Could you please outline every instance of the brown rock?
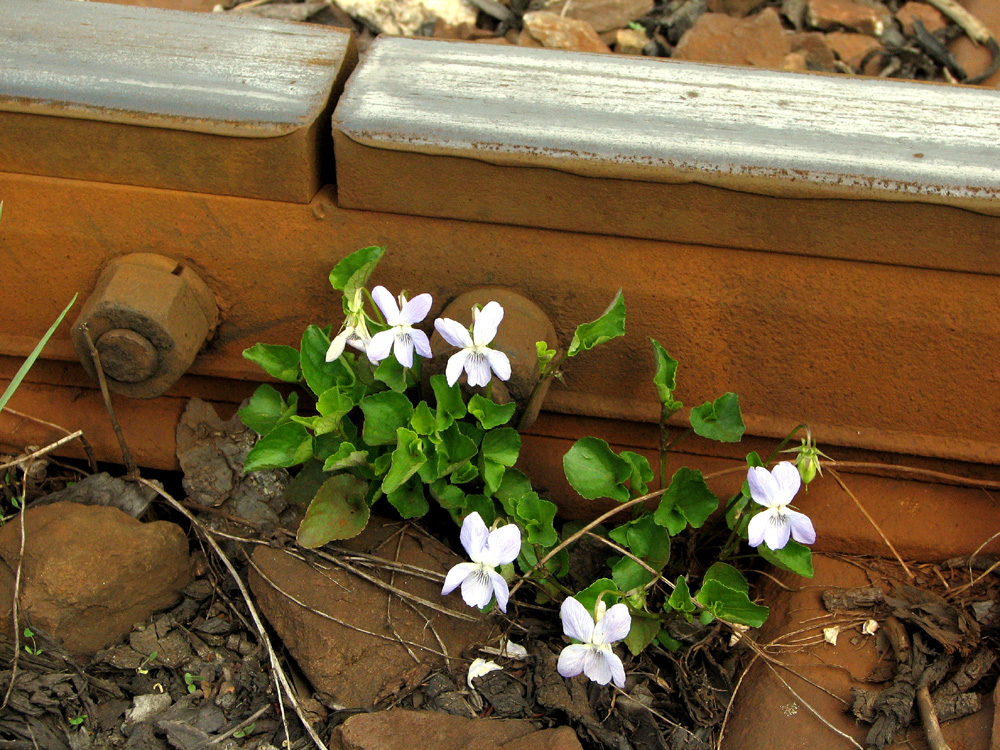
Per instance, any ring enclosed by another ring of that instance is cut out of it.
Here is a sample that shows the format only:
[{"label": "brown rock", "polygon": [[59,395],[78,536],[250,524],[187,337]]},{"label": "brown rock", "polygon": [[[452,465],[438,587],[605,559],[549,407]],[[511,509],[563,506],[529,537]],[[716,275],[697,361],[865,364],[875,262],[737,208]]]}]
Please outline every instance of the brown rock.
[{"label": "brown rock", "polygon": [[644,47],[648,44],[649,40],[646,32],[630,28],[624,28],[617,30],[615,38],[615,51],[620,54],[637,55],[642,55]]},{"label": "brown rock", "polygon": [[792,52],[785,56],[781,66],[782,70],[793,72],[805,72],[809,70],[808,64],[805,55],[799,52]]},{"label": "brown rock", "polygon": [[718,13],[724,13],[736,17],[743,17],[755,10],[763,4],[765,0],[708,0],[707,8],[709,12]]},{"label": "brown rock", "polygon": [[164,9],[171,10],[202,12],[212,12],[215,5],[220,4],[220,0],[98,0],[102,2],[123,5],[129,5]]},{"label": "brown rock", "polygon": [[538,11],[525,14],[523,18],[525,29],[544,46],[550,48],[584,52],[611,52],[610,48],[600,40],[594,27],[584,21],[563,17],[549,11]]},{"label": "brown rock", "polygon": [[[25,540],[19,609],[35,626],[61,641],[69,653],[82,657],[91,655],[157,611],[175,604],[181,590],[191,579],[187,537],[178,525],[164,521],[142,523],[116,508],[61,502],[28,509],[24,514]],[[20,524],[14,521],[0,529],[0,556],[5,564],[0,569],[0,632],[11,632],[10,605],[13,589],[13,577],[20,555]]]},{"label": "brown rock", "polygon": [[[880,42],[869,35],[838,31],[826,34],[826,42],[829,47],[837,56],[841,60],[857,70],[866,55],[873,50],[881,48]],[[872,58],[865,68],[864,73],[870,75],[875,75],[878,71],[878,58]]]},{"label": "brown rock", "polygon": [[[330,747],[346,750],[416,750],[421,747],[436,750],[466,750],[473,747],[485,750],[508,747],[508,743],[519,742],[537,735],[545,735],[541,739],[558,739],[564,743],[564,735],[557,737],[550,730],[546,732],[536,731],[535,725],[523,720],[472,719],[435,712],[394,709],[353,716],[336,729]],[[519,750],[547,750],[549,746],[529,742],[512,746]],[[563,744],[555,747],[571,750],[571,745]]]},{"label": "brown rock", "polygon": [[935,8],[923,2],[917,2],[912,0],[903,5],[895,15],[906,35],[914,35],[914,19],[920,20],[929,33],[933,33],[946,27],[947,21],[943,14]]},{"label": "brown rock", "polygon": [[[757,640],[763,644],[780,643],[779,660],[786,667],[773,671],[760,659],[751,667],[735,697],[721,750],[763,750],[776,747],[793,750],[848,746],[825,722],[862,744],[870,726],[860,722],[845,710],[843,701],[851,702],[851,687],[880,690],[883,686],[863,681],[883,663],[877,637],[861,635],[859,622],[864,619],[851,615],[833,615],[822,605],[821,593],[829,587],[871,586],[870,571],[882,568],[893,570],[893,564],[883,561],[864,566],[816,555],[814,559],[815,577],[809,581],[787,573],[776,573],[779,580],[792,589],[787,591],[768,581],[761,589],[762,601],[771,607],[771,613]],[[983,711],[942,726],[951,748],[988,748],[993,711],[986,699]],[[825,627],[842,627],[835,646],[822,640]],[[776,746],[775,737],[780,736],[783,740]]]},{"label": "brown rock", "polygon": [[788,38],[781,25],[777,11],[773,8],[767,8],[752,18],[737,19],[725,14],[705,13],[679,41],[673,55],[674,59],[780,69],[785,57],[790,51]]},{"label": "brown rock", "polygon": [[[967,36],[963,35],[954,41],[949,47],[958,62],[970,77],[977,75],[989,67],[991,59],[991,55],[985,46],[974,44]],[[985,25],[992,33],[994,37],[1000,39],[1000,4],[993,0],[962,0],[962,5]],[[1000,86],[1000,70],[979,85],[990,86]]]},{"label": "brown rock", "polygon": [[582,750],[581,744],[575,732],[569,727],[564,726],[555,728],[540,730],[505,743],[501,747],[505,750]]},{"label": "brown rock", "polygon": [[803,55],[810,70],[833,72],[837,69],[834,67],[835,55],[828,45],[824,34],[817,32],[799,32],[788,35],[792,51]]},{"label": "brown rock", "polygon": [[[253,555],[254,568],[249,579],[261,609],[314,686],[331,695],[344,707],[371,707],[383,686],[416,664],[398,638],[406,640],[422,664],[437,665],[443,663],[435,633],[441,637],[456,669],[460,666],[454,659],[472,643],[486,641],[490,631],[489,619],[463,603],[459,594],[441,598],[441,583],[396,572],[393,586],[455,612],[459,617],[451,617],[418,605],[411,607],[394,595],[390,605],[388,592],[334,565],[321,572],[281,550],[258,546]],[[391,538],[384,555],[442,575],[461,559],[438,542],[405,530],[395,537],[400,525],[373,517],[364,533],[344,546],[381,555],[379,545]],[[390,575],[375,573],[388,582]]]},{"label": "brown rock", "polygon": [[807,22],[813,27],[825,30],[841,27],[864,34],[880,36],[884,30],[888,12],[884,7],[877,7],[850,0],[810,0],[806,15]]},{"label": "brown rock", "polygon": [[[610,31],[626,26],[630,22],[651,12],[654,6],[653,0],[569,0],[569,7],[564,17],[583,21],[589,24],[598,32]],[[554,2],[548,2],[543,6],[545,10],[562,16],[567,0],[558,0]]]}]

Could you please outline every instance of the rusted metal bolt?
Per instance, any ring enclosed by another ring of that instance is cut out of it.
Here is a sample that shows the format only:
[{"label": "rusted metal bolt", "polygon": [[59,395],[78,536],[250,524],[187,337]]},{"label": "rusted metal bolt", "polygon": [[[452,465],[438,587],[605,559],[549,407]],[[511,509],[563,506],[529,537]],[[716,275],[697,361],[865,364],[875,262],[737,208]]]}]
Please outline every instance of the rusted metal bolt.
[{"label": "rusted metal bolt", "polygon": [[84,305],[72,329],[73,342],[81,362],[92,377],[97,377],[91,352],[85,333],[89,335],[97,351],[110,389],[121,394],[139,398],[155,398],[170,388],[192,364],[196,355],[218,324],[218,309],[210,289],[189,266],[157,254],[139,253],[116,258],[103,271],[93,292]]}]

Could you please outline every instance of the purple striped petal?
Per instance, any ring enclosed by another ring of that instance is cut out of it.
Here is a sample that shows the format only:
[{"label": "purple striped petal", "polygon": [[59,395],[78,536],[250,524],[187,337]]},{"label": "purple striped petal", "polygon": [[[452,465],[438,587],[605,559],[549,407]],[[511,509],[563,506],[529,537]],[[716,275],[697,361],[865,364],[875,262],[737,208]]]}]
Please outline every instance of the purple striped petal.
[{"label": "purple striped petal", "polygon": [[406,325],[414,325],[424,320],[430,310],[432,303],[432,295],[423,293],[406,302],[405,303],[399,317],[399,323]]},{"label": "purple striped petal", "polygon": [[805,514],[791,510],[786,510],[785,515],[791,530],[791,535],[793,539],[801,544],[809,545],[814,543],[816,539],[816,534],[812,522]]},{"label": "purple striped petal", "polygon": [[437,318],[434,323],[434,327],[443,338],[451,345],[460,348],[471,348],[474,344],[468,330],[458,322],[447,318]]},{"label": "purple striped petal", "polygon": [[599,645],[611,644],[624,639],[628,634],[631,628],[631,618],[627,606],[620,603],[611,607],[595,626],[593,637],[593,642]]}]

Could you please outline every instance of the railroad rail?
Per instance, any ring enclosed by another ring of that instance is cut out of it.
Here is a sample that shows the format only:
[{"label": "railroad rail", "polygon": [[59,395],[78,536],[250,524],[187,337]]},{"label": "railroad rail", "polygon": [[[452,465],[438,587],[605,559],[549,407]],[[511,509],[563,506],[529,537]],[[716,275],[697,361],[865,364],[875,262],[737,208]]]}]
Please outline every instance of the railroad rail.
[{"label": "railroad rail", "polygon": [[[0,379],[9,378],[68,298],[80,291],[107,332],[106,351],[121,353],[119,390],[148,398],[119,397],[122,425],[141,466],[174,468],[173,429],[188,398],[196,395],[230,410],[252,391],[261,374],[240,353],[258,341],[295,344],[304,325],[340,315],[325,278],[335,261],[361,246],[389,245],[378,279],[390,287],[432,292],[436,313],[460,293],[484,286],[516,289],[546,310],[564,341],[578,322],[596,316],[621,286],[630,306],[629,337],[570,367],[534,429],[536,464],[543,473],[567,437],[591,431],[632,447],[655,447],[657,410],[645,337],[661,340],[681,362],[684,401],[694,405],[728,390],[740,393],[750,441],[783,436],[800,421],[845,455],[904,455],[919,464],[997,478],[1000,450],[1000,91],[437,41],[381,38],[359,64],[351,37],[341,30],[225,15],[202,15],[63,0],[7,0],[0,21],[0,247],[5,269],[0,349]],[[99,394],[65,331],[52,341],[11,406],[50,422],[85,430],[102,460],[118,460],[118,450]],[[60,436],[44,424],[0,414],[0,443],[13,450]],[[189,353],[160,368],[159,353],[182,340]],[[174,305],[187,309],[183,331],[171,327]],[[694,453],[722,450],[693,442]]]}]

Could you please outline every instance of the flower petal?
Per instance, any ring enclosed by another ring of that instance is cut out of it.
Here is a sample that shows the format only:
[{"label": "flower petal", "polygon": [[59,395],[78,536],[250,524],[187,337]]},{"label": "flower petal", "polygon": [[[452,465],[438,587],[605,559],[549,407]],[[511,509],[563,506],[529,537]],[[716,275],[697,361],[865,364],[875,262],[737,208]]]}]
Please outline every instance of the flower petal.
[{"label": "flower petal", "polygon": [[596,624],[593,635],[593,642],[599,645],[611,644],[624,639],[628,634],[631,628],[631,618],[627,606],[620,603],[611,607],[601,619]]},{"label": "flower petal", "polygon": [[326,353],[325,358],[325,362],[331,362],[339,358],[343,352],[345,346],[353,331],[351,328],[345,328],[333,339]]},{"label": "flower petal", "polygon": [[492,584],[492,590],[496,597],[498,607],[505,614],[509,597],[509,591],[508,586],[504,578],[498,573],[488,568],[486,571]]},{"label": "flower petal", "polygon": [[428,337],[422,330],[416,329],[412,329],[409,334],[416,352],[422,357],[427,358],[431,358],[432,354]]},{"label": "flower petal", "polygon": [[490,576],[480,566],[476,566],[476,570],[463,581],[461,589],[463,600],[470,606],[482,608],[488,605],[493,596],[494,586]]},{"label": "flower petal", "polygon": [[751,492],[752,499],[759,504],[770,507],[780,503],[780,491],[777,482],[770,472],[765,467],[751,467],[748,472],[748,482]]},{"label": "flower petal", "polygon": [[559,656],[557,664],[557,669],[561,677],[570,678],[583,673],[584,667],[584,663],[588,654],[591,649],[586,646],[578,644],[573,644],[563,648]]},{"label": "flower petal", "polygon": [[466,563],[462,562],[452,567],[447,574],[442,590],[442,595],[448,595],[456,588],[472,573],[478,568],[474,563]]},{"label": "flower petal", "polygon": [[787,543],[790,536],[790,525],[786,517],[783,514],[773,513],[769,519],[765,533],[765,541],[769,548],[773,550],[781,550]]},{"label": "flower petal", "polygon": [[424,320],[430,310],[432,303],[432,296],[427,293],[423,293],[406,302],[400,314],[399,323],[406,325],[413,325]]},{"label": "flower petal", "polygon": [[782,461],[772,471],[772,475],[777,483],[782,499],[782,503],[786,504],[790,503],[801,487],[801,476],[796,466],[792,463],[787,461]]},{"label": "flower petal", "polygon": [[479,312],[474,323],[472,339],[477,346],[485,346],[492,342],[496,334],[498,327],[504,316],[504,309],[497,301],[491,301]]},{"label": "flower petal", "polygon": [[392,349],[395,338],[394,332],[391,329],[374,334],[371,339],[366,350],[366,354],[371,362],[376,364],[388,357]]},{"label": "flower petal", "polygon": [[601,650],[593,648],[587,656],[584,663],[584,672],[589,679],[601,685],[606,685],[612,680],[612,674],[610,665],[607,659],[607,654]]},{"label": "flower petal", "polygon": [[792,538],[797,542],[808,545],[814,543],[816,539],[816,534],[812,522],[805,514],[791,510],[786,510],[785,515],[789,524]]},{"label": "flower petal", "polygon": [[437,318],[434,323],[435,328],[442,337],[451,345],[460,348],[471,348],[473,345],[473,340],[466,328],[456,321],[446,318]]},{"label": "flower petal", "polygon": [[405,368],[411,368],[413,364],[413,353],[414,345],[410,334],[404,333],[396,333],[394,339],[393,352],[398,362]]},{"label": "flower petal", "polygon": [[372,298],[381,311],[388,325],[393,326],[398,324],[400,315],[399,309],[395,298],[385,287],[380,285],[375,287],[372,291]]},{"label": "flower petal", "polygon": [[521,530],[516,524],[508,524],[491,532],[486,543],[482,562],[488,565],[496,566],[512,562],[520,555],[521,545]]},{"label": "flower petal", "polygon": [[491,377],[491,373],[488,361],[484,355],[478,351],[472,351],[466,361],[465,368],[468,375],[468,383],[472,387],[484,386],[488,384]]},{"label": "flower petal", "polygon": [[477,563],[482,562],[484,548],[489,536],[489,531],[479,513],[473,510],[463,521],[460,533],[460,540],[464,549],[472,561]]},{"label": "flower petal", "polygon": [[509,379],[511,374],[511,367],[510,362],[506,354],[497,350],[491,349],[486,349],[485,353],[488,359],[489,365],[500,380],[505,381]]},{"label": "flower petal", "polygon": [[473,680],[486,675],[493,671],[502,670],[502,668],[494,662],[485,660],[481,658],[477,658],[470,664],[467,675],[467,683],[470,689],[474,689]]},{"label": "flower petal", "polygon": [[623,664],[620,658],[614,652],[605,654],[606,660],[612,675],[612,680],[617,687],[624,688],[625,682],[625,673]]},{"label": "flower petal", "polygon": [[748,542],[752,547],[757,547],[764,542],[765,534],[767,530],[770,518],[774,512],[770,510],[765,510],[754,515],[751,519],[748,526]]},{"label": "flower petal", "polygon": [[568,597],[563,602],[560,609],[560,616],[565,634],[574,639],[587,643],[591,642],[595,627],[593,619],[590,614],[582,604],[573,597]]},{"label": "flower petal", "polygon": [[470,353],[464,349],[450,356],[446,366],[446,378],[449,386],[453,386],[458,380],[461,375],[467,359]]}]

